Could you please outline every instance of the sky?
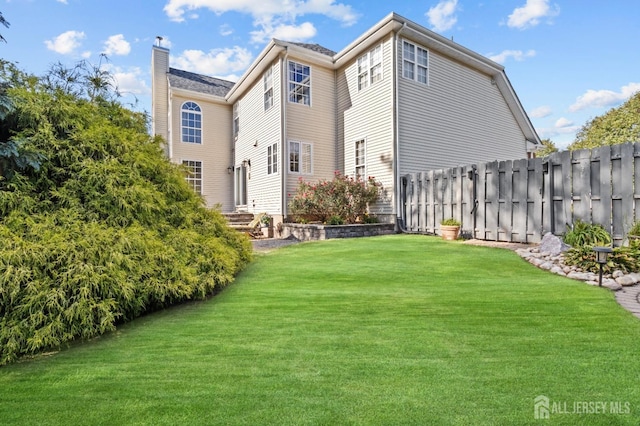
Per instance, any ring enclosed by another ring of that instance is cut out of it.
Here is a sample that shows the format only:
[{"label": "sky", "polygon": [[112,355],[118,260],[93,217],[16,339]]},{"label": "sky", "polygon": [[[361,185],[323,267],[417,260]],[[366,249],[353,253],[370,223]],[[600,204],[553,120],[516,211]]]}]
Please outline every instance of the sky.
[{"label": "sky", "polygon": [[151,49],[159,35],[163,46],[169,48],[172,67],[235,81],[241,76],[271,38],[319,44],[338,52],[392,11],[505,66],[506,73],[540,137],[550,138],[561,150],[573,142],[577,131],[591,119],[621,104],[640,89],[640,0],[406,0],[398,2],[365,0],[0,0],[0,11],[10,27],[0,26],[0,34],[7,41],[0,43],[0,58],[13,62],[30,74],[43,75],[57,62],[70,67],[83,60],[106,68],[115,77],[124,102],[141,111],[150,111],[150,71]]}]

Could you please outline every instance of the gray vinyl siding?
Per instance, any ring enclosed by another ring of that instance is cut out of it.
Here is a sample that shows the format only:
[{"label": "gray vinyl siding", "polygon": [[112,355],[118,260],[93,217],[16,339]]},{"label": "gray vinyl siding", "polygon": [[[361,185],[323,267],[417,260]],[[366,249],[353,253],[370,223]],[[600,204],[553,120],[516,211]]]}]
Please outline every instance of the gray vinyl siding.
[{"label": "gray vinyl siding", "polygon": [[[287,162],[284,166],[284,170],[287,174],[286,183],[287,202],[295,192],[301,177],[306,181],[331,180],[334,175],[336,163],[335,134],[335,84],[334,71],[305,61],[290,57],[290,60],[311,66],[311,106],[292,103],[288,102],[288,96],[285,92],[286,124],[286,157]],[[296,141],[312,144],[312,174],[299,174],[289,172],[288,155],[288,141]]]},{"label": "gray vinyl siding", "polygon": [[[235,144],[235,166],[239,166],[243,160],[250,160],[251,164],[247,186],[247,208],[249,212],[257,213],[266,212],[270,214],[282,214],[281,201],[282,194],[281,187],[282,165],[280,161],[282,147],[281,138],[281,89],[280,68],[277,62],[271,64],[274,96],[272,107],[265,112],[264,107],[264,96],[263,73],[253,84],[238,100],[239,106],[239,130]],[[267,148],[278,143],[278,172],[274,174],[267,174]]]},{"label": "gray vinyl siding", "polygon": [[526,158],[525,137],[497,86],[492,83],[492,78],[446,57],[433,50],[429,50],[429,86],[402,78],[402,38],[398,39],[398,77],[399,81],[398,96],[400,174],[419,171],[497,160]]},{"label": "gray vinyl siding", "polygon": [[379,202],[375,206],[371,206],[371,213],[390,214],[393,210],[392,197],[393,187],[393,100],[392,39],[389,35],[385,40],[371,45],[365,53],[382,43],[383,49],[383,79],[362,90],[358,90],[358,81],[357,58],[338,72],[338,80],[343,79],[345,84],[338,86],[338,122],[343,121],[343,132],[339,137],[339,144],[344,148],[344,164],[342,172],[352,177],[355,172],[355,142],[362,139],[366,140],[366,173],[382,183],[383,187],[387,189],[387,195]]},{"label": "gray vinyl siding", "polygon": [[[183,93],[179,95],[174,93],[171,100],[172,118],[171,126],[172,154],[171,161],[180,164],[185,160],[202,161],[202,193],[208,207],[220,206],[223,212],[229,212],[234,210],[233,195],[233,174],[229,174],[227,168],[232,164],[231,141],[231,125],[232,121],[231,106],[217,102],[213,102],[205,97],[195,96],[191,97]],[[202,109],[202,144],[185,143],[181,142],[181,105],[187,101],[195,101]]]}]

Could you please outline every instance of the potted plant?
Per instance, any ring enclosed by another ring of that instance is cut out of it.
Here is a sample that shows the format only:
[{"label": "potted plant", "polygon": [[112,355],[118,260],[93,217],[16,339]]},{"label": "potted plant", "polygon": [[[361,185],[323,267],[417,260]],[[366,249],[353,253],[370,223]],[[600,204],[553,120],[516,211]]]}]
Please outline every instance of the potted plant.
[{"label": "potted plant", "polygon": [[444,240],[453,240],[457,239],[461,225],[460,222],[453,218],[448,218],[441,220],[440,225],[441,235]]},{"label": "potted plant", "polygon": [[272,216],[265,214],[261,219],[262,231],[263,235],[268,238],[273,238],[273,229]]}]

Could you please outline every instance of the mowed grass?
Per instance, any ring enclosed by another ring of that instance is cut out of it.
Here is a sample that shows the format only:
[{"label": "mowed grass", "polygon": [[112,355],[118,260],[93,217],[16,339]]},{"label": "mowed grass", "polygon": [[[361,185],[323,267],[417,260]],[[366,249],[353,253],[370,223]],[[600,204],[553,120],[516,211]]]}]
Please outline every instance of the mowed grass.
[{"label": "mowed grass", "polygon": [[[567,413],[552,412],[549,424],[639,424],[640,416],[640,321],[617,305],[611,292],[537,270],[508,250],[472,246],[423,236],[395,236],[305,243],[262,254],[238,278],[234,284],[210,300],[188,304],[146,316],[119,328],[117,332],[55,353],[0,368],[0,424],[168,424],[274,424],[371,425],[382,424],[485,425],[540,424],[534,417],[534,398],[543,394]],[[608,402],[606,413],[572,413],[576,402]],[[630,409],[626,414],[610,413],[612,401]]]}]

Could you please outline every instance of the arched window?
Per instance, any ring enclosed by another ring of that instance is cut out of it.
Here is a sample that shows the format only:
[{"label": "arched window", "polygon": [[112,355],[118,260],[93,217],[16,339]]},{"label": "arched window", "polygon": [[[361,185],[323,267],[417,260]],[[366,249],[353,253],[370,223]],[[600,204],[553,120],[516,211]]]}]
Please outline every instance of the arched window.
[{"label": "arched window", "polygon": [[183,104],[181,110],[181,142],[201,144],[202,142],[202,115],[200,106],[194,102],[189,101]]}]

